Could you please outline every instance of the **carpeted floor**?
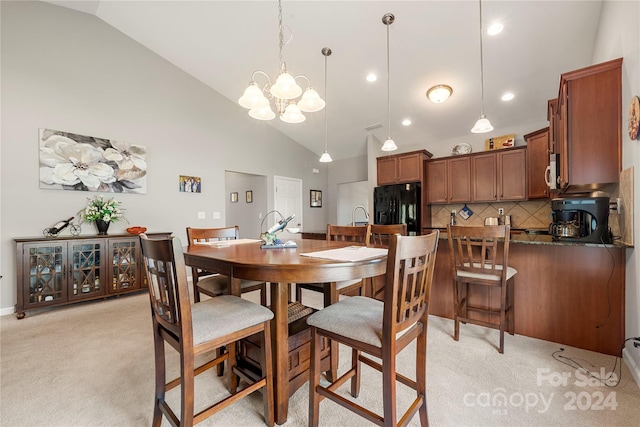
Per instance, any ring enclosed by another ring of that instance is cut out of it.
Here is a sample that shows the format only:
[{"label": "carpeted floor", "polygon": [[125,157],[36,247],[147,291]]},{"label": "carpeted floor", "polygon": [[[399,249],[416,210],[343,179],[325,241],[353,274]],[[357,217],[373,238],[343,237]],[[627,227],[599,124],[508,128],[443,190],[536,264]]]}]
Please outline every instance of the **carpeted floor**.
[{"label": "carpeted floor", "polygon": [[[4,427],[62,426],[149,426],[151,422],[154,382],[153,353],[149,302],[146,293],[31,314],[21,321],[13,315],[0,317],[0,424]],[[640,391],[623,362],[619,361],[616,370],[622,365],[622,376],[617,387],[594,379],[611,372],[616,362],[614,357],[567,347],[559,355],[576,361],[593,373],[594,377],[587,376],[553,358],[552,354],[560,349],[561,345],[520,336],[506,336],[505,355],[500,355],[496,350],[498,331],[463,324],[459,343],[452,340],[452,320],[431,316],[428,331],[428,410],[431,426],[636,426],[640,404]],[[255,394],[199,424],[205,426],[263,426],[261,396]],[[320,426],[351,426],[368,425],[365,421],[331,402],[321,403]],[[380,377],[378,373],[365,366],[360,400],[377,412],[381,412]],[[308,421],[308,389],[304,385],[291,398],[287,426],[306,426]],[[196,381],[196,405],[225,394],[223,382],[209,371]],[[403,373],[413,376],[414,347],[409,347],[398,356],[398,365]],[[409,390],[398,384],[399,409],[404,410],[411,400]],[[349,364],[349,353],[341,347],[340,361],[342,366]],[[419,422],[416,416],[409,425],[418,426]],[[169,350],[174,367],[178,360]],[[169,396],[177,402],[175,389]]]}]

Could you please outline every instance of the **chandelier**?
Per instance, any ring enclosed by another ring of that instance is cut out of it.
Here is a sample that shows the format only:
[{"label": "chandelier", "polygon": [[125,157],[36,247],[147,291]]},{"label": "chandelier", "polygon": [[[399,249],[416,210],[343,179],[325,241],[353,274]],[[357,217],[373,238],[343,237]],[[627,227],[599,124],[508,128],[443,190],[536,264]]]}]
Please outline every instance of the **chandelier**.
[{"label": "chandelier", "polygon": [[[238,101],[242,107],[249,109],[248,115],[259,120],[272,120],[278,114],[281,120],[288,123],[301,123],[307,119],[302,112],[316,112],[322,110],[325,106],[325,102],[311,86],[309,79],[303,75],[292,76],[288,71],[282,53],[285,44],[282,17],[282,11],[281,0],[278,0],[279,37],[279,53],[280,71],[274,85],[266,72],[258,70],[253,73],[251,80],[243,95]],[[258,75],[266,77],[267,81],[261,88],[255,80]],[[304,79],[307,83],[307,89],[303,92],[302,88],[296,83],[296,79]],[[272,107],[272,101],[275,108],[275,113]]]}]

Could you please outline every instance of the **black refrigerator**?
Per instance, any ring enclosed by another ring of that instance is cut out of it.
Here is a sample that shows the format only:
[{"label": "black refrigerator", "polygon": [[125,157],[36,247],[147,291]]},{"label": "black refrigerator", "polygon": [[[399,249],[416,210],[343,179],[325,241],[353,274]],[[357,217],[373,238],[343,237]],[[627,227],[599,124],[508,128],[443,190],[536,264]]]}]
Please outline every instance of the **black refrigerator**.
[{"label": "black refrigerator", "polygon": [[382,186],[374,188],[374,224],[407,224],[407,231],[409,235],[419,235],[421,228],[421,188],[420,183],[412,183],[408,184],[401,184]]}]

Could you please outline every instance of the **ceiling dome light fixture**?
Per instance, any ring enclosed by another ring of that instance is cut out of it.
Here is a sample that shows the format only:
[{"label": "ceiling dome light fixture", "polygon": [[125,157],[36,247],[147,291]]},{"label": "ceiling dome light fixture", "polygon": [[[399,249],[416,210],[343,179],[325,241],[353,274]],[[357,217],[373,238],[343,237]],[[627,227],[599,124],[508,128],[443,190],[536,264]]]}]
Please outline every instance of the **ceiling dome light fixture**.
[{"label": "ceiling dome light fixture", "polygon": [[[282,54],[283,46],[288,43],[290,39],[285,43],[284,38],[284,28],[282,22],[282,11],[281,0],[278,0],[279,37],[279,50],[280,72],[274,85],[266,72],[258,70],[253,73],[249,86],[245,90],[243,96],[239,98],[238,103],[243,107],[249,109],[249,116],[259,120],[272,120],[277,114],[272,110],[270,99],[274,103],[276,110],[282,121],[289,123],[301,123],[307,119],[302,112],[316,112],[322,110],[325,106],[325,102],[311,86],[308,78],[303,75],[293,76],[288,73]],[[255,80],[257,75],[262,75],[267,78],[267,82],[261,89]],[[303,93],[302,89],[295,81],[300,78],[305,79],[307,83],[307,88]],[[302,95],[301,99],[295,100]]]},{"label": "ceiling dome light fixture", "polygon": [[427,98],[435,103],[441,103],[445,101],[452,95],[453,91],[451,87],[447,85],[440,84],[430,88],[426,93]]},{"label": "ceiling dome light fixture", "polygon": [[515,96],[512,92],[508,92],[502,95],[501,100],[506,101],[510,101],[514,99],[515,97]]},{"label": "ceiling dome light fixture", "polygon": [[482,9],[481,0],[479,0],[479,10],[480,32],[480,66],[481,70],[480,74],[481,78],[481,115],[480,117],[471,130],[472,133],[484,133],[492,131],[494,128],[486,117],[484,113],[484,87],[483,64],[482,35]]},{"label": "ceiling dome light fixture", "polygon": [[387,75],[388,115],[388,138],[384,143],[382,147],[382,151],[393,151],[397,150],[397,146],[391,137],[390,114],[391,110],[390,105],[390,75],[389,34],[389,26],[394,22],[395,18],[393,14],[387,12],[382,18],[382,22],[386,25],[387,29]]},{"label": "ceiling dome light fixture", "polygon": [[[325,146],[324,152],[321,156],[319,160],[320,162],[325,163],[332,162],[332,158],[328,152],[328,117],[327,108],[325,108]],[[327,98],[327,57],[332,54],[331,48],[324,47],[321,51],[325,58],[325,92],[324,97],[326,101]]]},{"label": "ceiling dome light fixture", "polygon": [[503,24],[499,23],[500,22],[496,22],[489,26],[489,27],[487,31],[487,34],[492,36],[495,35],[499,34],[504,29]]}]

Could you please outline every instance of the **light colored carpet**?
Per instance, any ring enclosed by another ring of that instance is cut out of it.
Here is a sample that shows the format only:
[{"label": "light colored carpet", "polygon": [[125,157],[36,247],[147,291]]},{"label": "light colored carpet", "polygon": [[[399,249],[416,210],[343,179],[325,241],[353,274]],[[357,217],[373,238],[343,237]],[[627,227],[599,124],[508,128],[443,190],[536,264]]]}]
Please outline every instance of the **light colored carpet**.
[{"label": "light colored carpet", "polygon": [[[19,321],[12,315],[0,317],[1,337],[0,423],[3,427],[26,426],[147,426],[151,424],[154,383],[154,369],[150,311],[147,294],[140,294],[31,314]],[[607,387],[594,380],[587,386],[576,371],[552,358],[552,353],[561,347],[557,344],[519,336],[506,336],[505,355],[497,353],[498,331],[462,324],[460,342],[452,340],[452,320],[431,316],[428,331],[428,411],[431,426],[627,426],[638,425],[640,391],[623,362],[622,379],[617,387]],[[255,394],[204,421],[202,426],[263,426],[260,394]],[[598,375],[612,370],[616,358],[565,346],[562,355],[572,358]],[[353,426],[368,425],[365,421],[331,402],[321,403],[320,426]],[[381,412],[380,375],[365,365],[360,400],[377,412]],[[308,421],[308,389],[304,385],[291,398],[287,426],[306,426]],[[211,397],[226,395],[223,383],[212,371],[197,380],[196,405]],[[398,356],[398,366],[403,373],[413,376],[414,347],[409,347]],[[398,384],[399,409],[404,410],[411,399],[409,390]],[[349,353],[341,347],[340,361],[343,367],[349,363]],[[411,426],[420,425],[415,416]],[[175,389],[170,396],[176,403]],[[175,367],[177,358],[171,357]]]}]

